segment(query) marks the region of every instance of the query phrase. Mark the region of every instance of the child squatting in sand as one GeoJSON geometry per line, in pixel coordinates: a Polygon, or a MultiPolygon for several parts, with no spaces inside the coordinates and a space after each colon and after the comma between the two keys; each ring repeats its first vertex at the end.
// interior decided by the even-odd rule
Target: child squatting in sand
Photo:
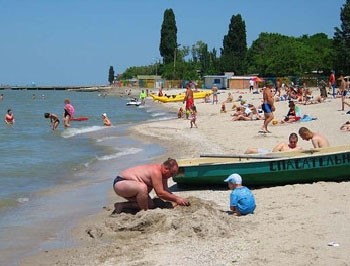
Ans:
{"type": "Polygon", "coordinates": [[[238,216],[243,215],[252,214],[256,208],[255,199],[253,194],[247,187],[243,186],[242,185],[242,179],[240,175],[236,173],[235,173],[233,174],[232,174],[226,179],[223,181],[228,183],[228,187],[233,191],[230,194],[230,210],[234,213],[232,214],[238,216]]]}

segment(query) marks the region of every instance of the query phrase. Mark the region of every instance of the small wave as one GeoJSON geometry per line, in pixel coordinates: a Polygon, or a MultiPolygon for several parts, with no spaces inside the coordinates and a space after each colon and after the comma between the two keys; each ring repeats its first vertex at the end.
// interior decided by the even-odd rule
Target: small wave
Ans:
{"type": "Polygon", "coordinates": [[[120,137],[110,136],[106,136],[108,137],[104,137],[97,139],[96,140],[97,143],[102,142],[109,140],[115,139],[120,137]]]}
{"type": "Polygon", "coordinates": [[[73,128],[69,128],[63,131],[61,135],[64,138],[71,138],[80,134],[96,131],[104,129],[106,127],[100,126],[91,126],[91,127],[73,128]]]}
{"type": "Polygon", "coordinates": [[[123,156],[134,154],[138,153],[142,151],[142,149],[136,148],[126,148],[114,154],[102,156],[101,157],[97,157],[97,159],[102,161],[105,160],[109,160],[122,157],[123,156]]]}
{"type": "Polygon", "coordinates": [[[156,117],[168,115],[167,114],[166,112],[154,112],[156,113],[152,113],[151,116],[152,117],[156,117]]]}

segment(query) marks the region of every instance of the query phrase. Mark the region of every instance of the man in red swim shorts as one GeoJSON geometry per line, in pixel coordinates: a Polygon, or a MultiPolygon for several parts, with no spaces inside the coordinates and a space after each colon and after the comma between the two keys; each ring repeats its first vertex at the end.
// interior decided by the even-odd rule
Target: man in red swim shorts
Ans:
{"type": "Polygon", "coordinates": [[[183,102],[184,104],[186,100],[186,117],[188,120],[190,112],[191,108],[194,104],[193,92],[191,88],[189,82],[186,87],[186,92],[185,97],[183,102]]]}

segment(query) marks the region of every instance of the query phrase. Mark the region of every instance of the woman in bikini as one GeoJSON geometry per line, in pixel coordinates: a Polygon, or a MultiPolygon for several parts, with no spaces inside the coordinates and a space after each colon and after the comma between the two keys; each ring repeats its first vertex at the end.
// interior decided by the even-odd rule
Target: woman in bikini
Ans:
{"type": "Polygon", "coordinates": [[[5,121],[6,125],[13,125],[15,121],[14,116],[11,109],[8,109],[6,114],[5,117],[5,121]]]}
{"type": "Polygon", "coordinates": [[[53,131],[54,130],[55,130],[58,126],[60,122],[60,120],[59,120],[57,115],[52,113],[45,113],[44,116],[46,118],[50,118],[50,125],[53,131]]]}

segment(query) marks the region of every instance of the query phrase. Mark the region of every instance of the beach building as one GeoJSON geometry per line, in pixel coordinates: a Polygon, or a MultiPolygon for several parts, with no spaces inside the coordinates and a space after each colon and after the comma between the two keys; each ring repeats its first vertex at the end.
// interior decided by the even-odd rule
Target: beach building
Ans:
{"type": "Polygon", "coordinates": [[[228,88],[231,89],[248,89],[249,91],[250,84],[250,80],[256,77],[257,76],[251,75],[247,75],[249,76],[231,76],[228,81],[228,88]]]}
{"type": "Polygon", "coordinates": [[[164,80],[162,80],[161,76],[157,75],[138,75],[137,78],[139,87],[142,88],[149,88],[149,89],[153,88],[158,89],[162,87],[164,83],[164,80]]]}
{"type": "Polygon", "coordinates": [[[203,77],[204,81],[204,85],[206,89],[213,89],[211,88],[215,85],[219,89],[226,89],[230,86],[228,86],[228,80],[235,74],[232,72],[225,72],[224,75],[207,75],[203,77]]]}

